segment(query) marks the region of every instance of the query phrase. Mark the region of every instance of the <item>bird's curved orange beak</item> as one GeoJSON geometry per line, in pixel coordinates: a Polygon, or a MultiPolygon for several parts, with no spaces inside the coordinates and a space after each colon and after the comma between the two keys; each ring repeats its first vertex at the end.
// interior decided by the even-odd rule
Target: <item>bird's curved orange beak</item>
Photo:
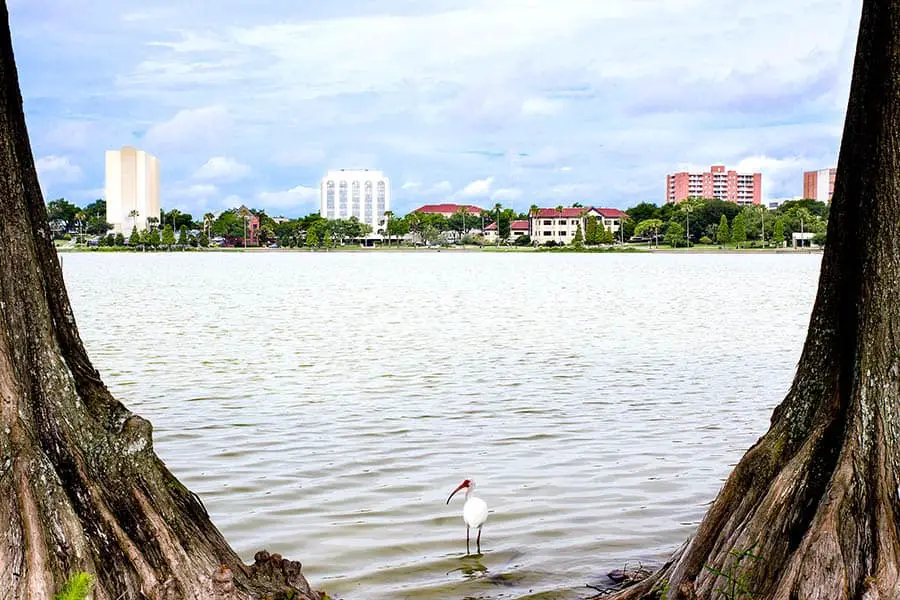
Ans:
{"type": "Polygon", "coordinates": [[[446,504],[449,504],[450,501],[455,494],[462,489],[468,487],[469,485],[469,481],[467,480],[461,483],[450,495],[447,500],[446,504]]]}

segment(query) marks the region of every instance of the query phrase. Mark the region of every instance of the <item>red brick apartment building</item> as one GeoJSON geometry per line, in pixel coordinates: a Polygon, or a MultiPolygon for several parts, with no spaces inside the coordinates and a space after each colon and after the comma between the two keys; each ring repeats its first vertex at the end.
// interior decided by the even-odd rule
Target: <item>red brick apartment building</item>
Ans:
{"type": "Polygon", "coordinates": [[[730,170],[726,171],[725,166],[718,165],[711,167],[710,172],[698,173],[681,172],[667,175],[666,196],[666,201],[670,203],[678,203],[690,197],[714,198],[725,201],[733,202],[739,205],[761,204],[762,173],[745,174],[730,170]]]}
{"type": "Polygon", "coordinates": [[[834,192],[836,172],[836,168],[814,171],[804,172],[803,181],[803,198],[817,200],[824,203],[830,203],[834,192]]]}

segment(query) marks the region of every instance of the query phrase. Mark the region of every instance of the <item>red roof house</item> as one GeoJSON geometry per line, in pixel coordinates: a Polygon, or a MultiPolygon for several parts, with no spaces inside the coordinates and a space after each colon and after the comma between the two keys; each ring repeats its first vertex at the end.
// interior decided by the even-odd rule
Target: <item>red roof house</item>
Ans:
{"type": "Polygon", "coordinates": [[[536,212],[536,218],[577,218],[581,217],[583,213],[589,210],[588,208],[569,207],[571,208],[563,208],[559,210],[555,208],[539,208],[536,212]]]}
{"type": "MultiPolygon", "coordinates": [[[[530,225],[528,220],[516,220],[510,222],[510,226],[511,236],[514,237],[518,235],[523,235],[528,233],[530,225]]],[[[485,228],[485,232],[495,231],[497,228],[497,223],[490,223],[485,228]]]]}
{"type": "Polygon", "coordinates": [[[627,219],[631,217],[625,212],[615,208],[593,208],[593,210],[597,212],[605,218],[610,219],[627,219]]]}
{"type": "Polygon", "coordinates": [[[484,210],[474,205],[461,205],[450,203],[439,204],[425,205],[413,211],[415,213],[436,214],[440,214],[447,218],[449,218],[460,211],[460,209],[465,209],[467,214],[475,216],[480,215],[484,210]]]}

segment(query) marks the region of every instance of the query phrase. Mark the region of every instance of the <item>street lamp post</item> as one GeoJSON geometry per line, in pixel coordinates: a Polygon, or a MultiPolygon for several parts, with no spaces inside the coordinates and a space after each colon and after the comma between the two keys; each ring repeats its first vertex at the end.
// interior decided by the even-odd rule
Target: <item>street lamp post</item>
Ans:
{"type": "Polygon", "coordinates": [[[686,211],[686,239],[687,247],[690,248],[690,220],[689,222],[690,216],[690,209],[686,211]]]}
{"type": "Polygon", "coordinates": [[[761,242],[765,248],[765,207],[762,207],[760,211],[761,217],[761,242]]]}

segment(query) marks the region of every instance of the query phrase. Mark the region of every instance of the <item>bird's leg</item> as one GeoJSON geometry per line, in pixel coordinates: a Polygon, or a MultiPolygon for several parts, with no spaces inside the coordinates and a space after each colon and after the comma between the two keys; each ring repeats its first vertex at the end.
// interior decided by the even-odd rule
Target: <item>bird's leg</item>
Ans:
{"type": "Polygon", "coordinates": [[[477,551],[478,555],[481,555],[480,544],[481,529],[479,526],[477,537],[477,551]]]}
{"type": "Polygon", "coordinates": [[[470,535],[470,530],[468,526],[467,527],[467,554],[466,552],[467,556],[468,556],[470,552],[469,547],[470,549],[470,541],[469,543],[470,535]]]}

